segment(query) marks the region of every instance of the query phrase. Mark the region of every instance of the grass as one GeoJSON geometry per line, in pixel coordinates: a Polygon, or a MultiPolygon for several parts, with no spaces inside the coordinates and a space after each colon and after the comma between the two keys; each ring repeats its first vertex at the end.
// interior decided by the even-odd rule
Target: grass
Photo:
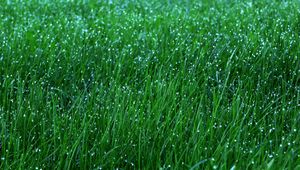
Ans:
{"type": "Polygon", "coordinates": [[[269,0],[255,1],[229,1],[163,0],[139,1],[133,0],[105,1],[87,0],[83,1],[45,0],[1,0],[0,5],[0,141],[0,169],[243,169],[300,169],[300,68],[300,1],[273,1],[269,0]]]}

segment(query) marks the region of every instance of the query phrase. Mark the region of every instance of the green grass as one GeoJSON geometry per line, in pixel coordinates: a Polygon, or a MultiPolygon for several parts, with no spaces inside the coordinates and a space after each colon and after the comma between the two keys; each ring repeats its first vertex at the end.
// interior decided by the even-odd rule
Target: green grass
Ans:
{"type": "Polygon", "coordinates": [[[300,19],[300,4],[299,0],[289,1],[263,0],[259,1],[193,0],[114,0],[110,1],[98,0],[75,1],[53,0],[0,0],[0,140],[1,146],[0,159],[0,169],[164,169],[300,169],[300,19]]]}

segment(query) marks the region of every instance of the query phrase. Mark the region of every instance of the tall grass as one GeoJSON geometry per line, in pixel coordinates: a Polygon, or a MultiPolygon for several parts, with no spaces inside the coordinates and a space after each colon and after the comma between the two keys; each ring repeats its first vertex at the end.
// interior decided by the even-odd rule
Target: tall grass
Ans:
{"type": "Polygon", "coordinates": [[[85,0],[87,1],[3,0],[0,5],[0,129],[1,156],[0,169],[209,169],[300,169],[300,104],[300,59],[300,1],[233,1],[172,1],[161,0],[141,1],[131,0],[107,1],[85,0]]]}

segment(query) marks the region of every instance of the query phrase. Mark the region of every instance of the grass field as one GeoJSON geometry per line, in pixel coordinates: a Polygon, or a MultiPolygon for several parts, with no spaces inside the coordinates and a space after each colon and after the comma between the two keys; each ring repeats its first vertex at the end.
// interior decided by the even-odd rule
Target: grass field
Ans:
{"type": "Polygon", "coordinates": [[[215,0],[90,0],[82,1],[50,0],[0,0],[0,169],[195,169],[300,169],[300,7],[300,1],[247,0],[243,1],[215,0]]]}

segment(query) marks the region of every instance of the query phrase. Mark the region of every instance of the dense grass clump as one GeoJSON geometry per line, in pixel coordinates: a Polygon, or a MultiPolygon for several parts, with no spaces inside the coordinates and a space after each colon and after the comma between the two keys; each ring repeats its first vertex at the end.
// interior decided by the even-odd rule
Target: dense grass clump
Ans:
{"type": "Polygon", "coordinates": [[[247,0],[243,1],[211,0],[207,1],[185,0],[87,0],[83,1],[50,0],[1,0],[0,6],[0,169],[184,169],[300,169],[300,59],[300,1],[247,0]]]}

